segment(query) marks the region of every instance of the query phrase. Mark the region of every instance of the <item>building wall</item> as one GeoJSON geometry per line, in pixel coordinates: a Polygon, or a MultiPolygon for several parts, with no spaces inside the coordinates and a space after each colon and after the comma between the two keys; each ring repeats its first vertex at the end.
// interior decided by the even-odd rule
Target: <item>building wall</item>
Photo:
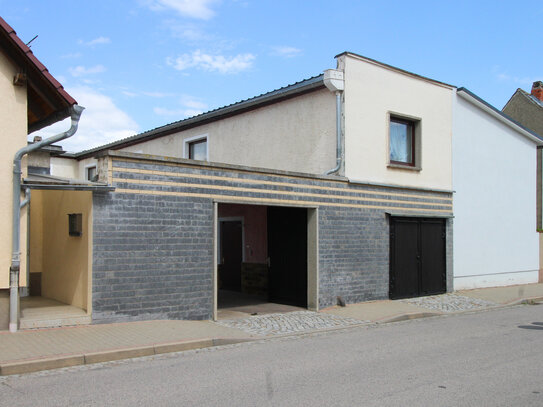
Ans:
{"type": "Polygon", "coordinates": [[[32,213],[41,213],[41,218],[32,217],[31,230],[31,250],[30,254],[31,272],[42,272],[41,289],[42,296],[49,298],[87,310],[89,306],[88,302],[91,276],[92,240],[92,193],[80,191],[38,191],[33,191],[32,213]],[[83,217],[83,234],[78,237],[69,235],[68,216],[72,213],[81,213],[83,217]]]}
{"type": "Polygon", "coordinates": [[[76,160],[72,158],[56,157],[51,157],[51,167],[50,169],[51,175],[73,179],[86,180],[86,169],[90,166],[96,166],[98,161],[94,158],[88,158],[80,160],[76,160]]]}
{"type": "Polygon", "coordinates": [[[504,108],[503,112],[527,128],[542,136],[543,138],[543,106],[536,105],[536,102],[528,99],[531,96],[523,95],[519,89],[513,96],[512,98],[504,108]]]}
{"type": "Polygon", "coordinates": [[[336,146],[335,123],[335,97],[329,90],[323,89],[218,121],[193,128],[182,132],[124,148],[123,151],[172,157],[183,158],[184,139],[202,135],[208,135],[208,160],[212,162],[224,163],[310,173],[321,174],[335,166],[336,146]]]}
{"type": "Polygon", "coordinates": [[[368,182],[450,190],[452,184],[451,143],[452,121],[452,88],[407,74],[364,59],[347,55],[339,58],[338,63],[339,69],[344,69],[345,89],[343,96],[344,112],[345,176],[351,179],[368,182]],[[407,117],[420,119],[421,137],[420,160],[420,170],[393,168],[389,166],[389,113],[407,117]]]}
{"type": "Polygon", "coordinates": [[[462,98],[456,96],[454,110],[453,165],[454,210],[455,216],[454,253],[454,289],[529,283],[538,282],[538,234],[536,230],[536,147],[534,143],[503,124],[462,98]]]}
{"type": "MultiPolygon", "coordinates": [[[[13,85],[13,77],[17,70],[6,57],[3,53],[0,53],[0,103],[0,127],[2,136],[2,150],[4,155],[0,163],[0,187],[4,192],[0,197],[0,229],[4,231],[3,237],[0,241],[0,289],[9,288],[9,270],[11,262],[12,250],[11,232],[12,228],[12,201],[13,179],[13,157],[18,150],[27,145],[27,94],[25,86],[18,87],[13,85]]],[[[21,262],[20,285],[26,285],[26,238],[27,211],[25,207],[21,212],[21,262]]],[[[26,165],[24,160],[23,165],[23,172],[25,171],[26,165]]]]}
{"type": "MultiPolygon", "coordinates": [[[[398,212],[416,215],[452,216],[452,194],[352,184],[336,177],[305,177],[290,173],[253,171],[235,166],[199,165],[187,160],[162,160],[158,157],[114,153],[106,159],[111,160],[109,179],[116,187],[115,192],[94,195],[93,321],[117,321],[159,318],[208,319],[213,315],[214,234],[213,229],[213,202],[285,206],[298,206],[317,209],[318,214],[319,258],[307,260],[311,264],[317,263],[319,280],[319,307],[334,305],[339,294],[348,302],[388,298],[389,248],[388,212],[398,212]]],[[[448,272],[452,277],[452,244],[447,244],[448,272]]],[[[449,223],[449,239],[452,231],[449,223]]]]}

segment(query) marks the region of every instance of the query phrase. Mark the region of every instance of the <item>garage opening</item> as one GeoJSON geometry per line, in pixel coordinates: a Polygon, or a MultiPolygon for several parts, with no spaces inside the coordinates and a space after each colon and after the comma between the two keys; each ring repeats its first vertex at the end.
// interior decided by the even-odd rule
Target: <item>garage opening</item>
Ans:
{"type": "Polygon", "coordinates": [[[389,294],[391,299],[397,299],[446,293],[446,225],[444,219],[390,217],[390,289],[389,294]]]}
{"type": "Polygon", "coordinates": [[[216,318],[230,318],[258,314],[293,311],[308,308],[315,309],[317,304],[316,235],[316,209],[307,208],[219,203],[217,207],[216,253],[217,263],[215,284],[217,289],[216,304],[216,318]]]}

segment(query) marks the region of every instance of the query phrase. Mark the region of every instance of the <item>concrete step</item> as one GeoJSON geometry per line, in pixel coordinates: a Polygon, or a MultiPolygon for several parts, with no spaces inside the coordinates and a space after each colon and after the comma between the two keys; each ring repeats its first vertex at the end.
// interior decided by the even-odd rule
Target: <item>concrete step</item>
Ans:
{"type": "Polygon", "coordinates": [[[38,316],[23,318],[20,319],[20,329],[50,328],[63,326],[86,325],[91,324],[91,315],[86,315],[74,316],[70,315],[60,316],[62,315],[54,316],[49,315],[41,318],[38,316]]]}

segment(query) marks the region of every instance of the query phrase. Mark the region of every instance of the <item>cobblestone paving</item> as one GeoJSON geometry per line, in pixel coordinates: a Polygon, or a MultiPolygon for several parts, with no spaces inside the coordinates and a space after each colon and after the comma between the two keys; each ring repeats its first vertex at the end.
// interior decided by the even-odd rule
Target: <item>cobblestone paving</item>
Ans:
{"type": "Polygon", "coordinates": [[[216,323],[227,327],[236,328],[252,334],[261,335],[272,335],[285,334],[322,329],[346,327],[370,322],[339,316],[308,311],[296,311],[294,312],[270,314],[250,317],[242,319],[221,320],[216,323]]]}
{"type": "Polygon", "coordinates": [[[402,300],[402,302],[414,305],[433,310],[444,312],[452,312],[473,310],[497,306],[498,304],[493,302],[450,293],[452,294],[447,294],[414,298],[402,300]]]}

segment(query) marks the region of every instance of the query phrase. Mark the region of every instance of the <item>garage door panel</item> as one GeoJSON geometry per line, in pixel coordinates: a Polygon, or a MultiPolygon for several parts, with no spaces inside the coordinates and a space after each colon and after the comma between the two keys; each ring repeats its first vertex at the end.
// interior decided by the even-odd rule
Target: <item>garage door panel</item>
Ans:
{"type": "Polygon", "coordinates": [[[421,254],[421,294],[427,295],[445,292],[446,287],[444,286],[445,278],[445,255],[444,232],[444,226],[442,222],[421,222],[421,236],[420,238],[421,246],[420,250],[421,254]]]}
{"type": "Polygon", "coordinates": [[[399,298],[412,296],[417,294],[419,290],[418,271],[418,264],[416,252],[418,245],[416,238],[419,226],[417,222],[407,221],[398,221],[395,225],[392,253],[394,260],[394,268],[395,272],[392,278],[392,288],[394,292],[394,298],[399,298]]]}
{"type": "Polygon", "coordinates": [[[402,298],[441,293],[446,291],[445,254],[445,224],[443,219],[408,218],[391,218],[390,251],[390,299],[402,298]]]}

